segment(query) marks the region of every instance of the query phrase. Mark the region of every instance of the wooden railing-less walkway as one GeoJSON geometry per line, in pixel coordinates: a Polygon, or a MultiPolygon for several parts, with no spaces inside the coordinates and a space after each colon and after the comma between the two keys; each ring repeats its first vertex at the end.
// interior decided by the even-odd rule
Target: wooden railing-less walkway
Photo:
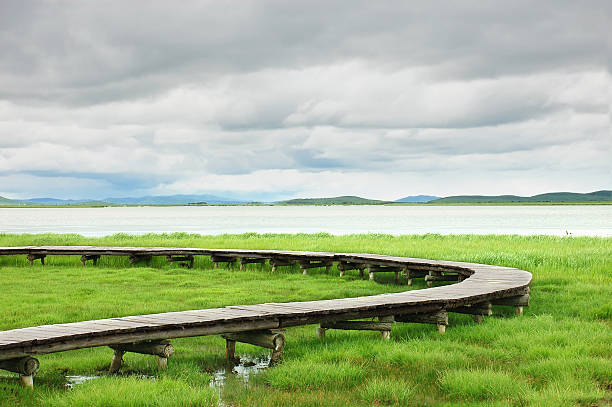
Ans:
{"type": "Polygon", "coordinates": [[[156,355],[161,368],[165,368],[168,358],[175,352],[167,339],[219,334],[225,337],[227,358],[234,359],[235,341],[249,343],[272,349],[272,364],[280,358],[285,341],[283,328],[299,325],[318,324],[317,333],[321,338],[327,329],[371,330],[380,331],[383,337],[389,339],[393,322],[411,322],[435,324],[439,332],[444,333],[450,312],[472,314],[476,322],[481,322],[483,316],[491,315],[491,305],[514,306],[518,315],[529,302],[530,273],[519,269],[482,264],[353,253],[305,252],[287,251],[148,247],[29,246],[25,247],[0,247],[0,255],[26,255],[31,263],[38,259],[44,264],[45,257],[51,255],[80,255],[83,264],[90,260],[96,263],[100,256],[128,256],[131,262],[148,261],[154,256],[164,256],[169,262],[180,262],[189,267],[193,266],[194,256],[210,256],[214,264],[240,262],[241,268],[250,263],[262,263],[268,260],[275,271],[277,267],[299,264],[306,274],[309,268],[320,267],[330,268],[334,262],[343,277],[345,270],[359,270],[362,276],[366,271],[372,281],[376,272],[393,272],[397,280],[401,272],[411,285],[413,278],[424,278],[430,287],[437,281],[456,281],[456,284],[403,292],[343,299],[249,305],[235,305],[222,308],[162,313],[22,328],[0,332],[0,369],[20,373],[22,384],[33,387],[33,376],[39,368],[39,361],[30,355],[58,352],[89,347],[108,346],[115,350],[110,370],[116,372],[121,366],[124,352],[133,352],[156,355]],[[378,321],[364,321],[359,319],[377,317],[378,321]]]}

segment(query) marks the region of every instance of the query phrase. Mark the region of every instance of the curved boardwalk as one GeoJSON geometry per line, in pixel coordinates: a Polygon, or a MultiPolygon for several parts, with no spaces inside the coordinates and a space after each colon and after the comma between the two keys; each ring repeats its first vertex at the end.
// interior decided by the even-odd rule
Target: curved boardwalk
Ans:
{"type": "Polygon", "coordinates": [[[37,260],[44,261],[47,255],[80,255],[84,265],[87,261],[97,262],[100,256],[128,256],[132,263],[149,260],[154,256],[165,256],[168,261],[193,265],[194,256],[210,256],[214,264],[240,262],[241,266],[250,263],[262,263],[269,260],[274,270],[278,267],[297,264],[307,273],[308,269],[316,267],[329,267],[335,262],[342,277],[345,270],[358,270],[373,279],[375,273],[388,272],[405,275],[410,285],[413,278],[425,278],[429,286],[438,281],[455,281],[455,284],[397,293],[330,300],[249,305],[237,305],[221,308],[143,315],[23,328],[0,332],[0,368],[19,373],[23,384],[32,387],[32,377],[38,369],[40,363],[30,355],[50,353],[97,346],[111,346],[115,351],[110,371],[117,371],[121,366],[122,357],[125,351],[156,355],[162,369],[174,351],[167,339],[218,334],[223,334],[227,342],[227,357],[232,359],[236,340],[273,349],[272,362],[280,358],[285,340],[282,328],[299,325],[320,324],[316,331],[322,337],[327,329],[378,330],[388,339],[393,322],[434,323],[442,334],[448,322],[448,312],[471,314],[477,323],[491,313],[491,305],[514,306],[518,314],[529,301],[530,272],[519,269],[489,265],[356,253],[304,252],[290,251],[145,247],[37,246],[21,247],[0,247],[0,255],[27,255],[31,263],[37,260]],[[379,321],[355,321],[376,316],[379,321]]]}

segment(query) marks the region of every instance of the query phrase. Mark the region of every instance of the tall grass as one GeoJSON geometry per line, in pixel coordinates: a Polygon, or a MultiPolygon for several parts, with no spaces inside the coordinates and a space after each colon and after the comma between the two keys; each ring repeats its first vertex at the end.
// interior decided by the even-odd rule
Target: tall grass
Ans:
{"type": "MultiPolygon", "coordinates": [[[[335,237],[327,234],[253,234],[210,236],[177,233],[173,234],[134,236],[122,234],[101,238],[87,238],[76,235],[0,235],[0,246],[37,245],[111,245],[279,249],[382,253],[393,255],[477,262],[516,267],[532,272],[531,305],[520,318],[504,307],[494,307],[494,316],[477,325],[466,315],[451,314],[447,334],[440,335],[429,325],[395,324],[391,341],[383,341],[377,332],[329,331],[324,339],[316,339],[313,326],[289,328],[283,363],[252,378],[248,385],[237,385],[222,393],[225,404],[237,406],[450,405],[553,405],[610,405],[612,395],[612,238],[528,236],[355,235],[335,237]]],[[[361,281],[356,271],[339,278],[334,267],[328,275],[320,268],[303,277],[297,268],[281,268],[273,274],[268,266],[248,265],[246,270],[213,268],[208,258],[197,257],[194,269],[185,269],[156,257],[150,266],[132,266],[125,258],[103,257],[98,266],[81,267],[78,256],[48,256],[46,266],[29,266],[24,256],[1,256],[0,261],[0,329],[117,316],[275,301],[298,301],[374,294],[408,289],[403,280],[400,285],[392,284],[393,276],[376,275],[377,282],[361,281]]],[[[41,369],[35,380],[34,393],[18,387],[15,374],[0,372],[0,406],[209,405],[218,403],[208,384],[212,374],[223,366],[224,341],[216,336],[172,340],[176,350],[167,371],[158,371],[153,357],[127,353],[126,366],[118,377],[106,374],[112,350],[97,348],[40,356],[41,369]],[[103,376],[70,390],[64,389],[66,374],[103,376]]],[[[267,351],[250,345],[237,344],[237,353],[260,356],[267,351]]],[[[418,281],[415,288],[426,287],[418,281]]]]}

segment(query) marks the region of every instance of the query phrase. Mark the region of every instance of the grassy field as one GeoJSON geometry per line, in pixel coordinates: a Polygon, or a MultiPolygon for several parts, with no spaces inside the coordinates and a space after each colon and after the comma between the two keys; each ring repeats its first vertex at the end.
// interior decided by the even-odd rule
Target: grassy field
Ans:
{"type": "MultiPolygon", "coordinates": [[[[531,306],[518,318],[510,309],[494,308],[494,315],[477,326],[468,316],[452,314],[446,335],[439,335],[431,325],[395,324],[391,341],[382,341],[378,333],[330,331],[323,341],[316,338],[313,325],[288,329],[283,363],[251,376],[248,381],[228,375],[224,387],[211,387],[210,382],[223,367],[224,341],[217,336],[173,340],[176,351],[166,371],[158,371],[153,357],[128,353],[121,375],[106,374],[112,351],[105,347],[40,356],[41,365],[33,392],[18,386],[17,375],[0,371],[0,406],[289,406],[452,405],[521,406],[612,406],[612,238],[522,236],[359,235],[335,237],[326,234],[201,236],[182,234],[132,236],[123,234],[102,238],[86,238],[76,235],[0,235],[0,246],[31,245],[116,245],[280,249],[363,252],[487,263],[521,268],[532,272],[531,306]],[[101,376],[67,390],[65,376],[101,376]]],[[[34,325],[146,313],[216,307],[233,304],[336,298],[406,290],[408,286],[391,284],[392,276],[376,275],[377,282],[363,281],[354,271],[339,279],[335,267],[329,274],[316,269],[304,277],[298,269],[284,268],[273,274],[267,266],[249,265],[246,270],[214,268],[207,258],[196,258],[195,269],[185,269],[155,258],[150,267],[130,265],[125,258],[102,258],[98,266],[81,266],[78,257],[47,257],[47,266],[29,266],[24,256],[0,257],[0,331],[34,325]]],[[[238,343],[236,352],[246,359],[266,356],[266,350],[238,343]]],[[[425,288],[421,280],[413,289],[425,288]]]]}

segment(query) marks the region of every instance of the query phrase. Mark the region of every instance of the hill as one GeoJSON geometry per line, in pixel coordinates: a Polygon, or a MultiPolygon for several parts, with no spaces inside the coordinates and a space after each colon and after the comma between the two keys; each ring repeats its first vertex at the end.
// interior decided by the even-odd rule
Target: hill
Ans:
{"type": "Polygon", "coordinates": [[[357,204],[378,204],[387,203],[387,201],[375,200],[368,199],[356,196],[338,196],[340,197],[322,198],[308,198],[294,199],[283,201],[276,202],[277,204],[296,205],[328,205],[357,204]]]}
{"type": "Polygon", "coordinates": [[[612,201],[612,191],[605,190],[588,193],[584,193],[558,192],[541,194],[527,197],[512,195],[487,196],[483,195],[465,195],[445,197],[430,201],[430,203],[498,203],[521,202],[597,202],[612,201]]]}
{"type": "Polygon", "coordinates": [[[7,198],[0,196],[0,205],[22,205],[26,204],[24,202],[19,200],[15,200],[7,198]]]}

